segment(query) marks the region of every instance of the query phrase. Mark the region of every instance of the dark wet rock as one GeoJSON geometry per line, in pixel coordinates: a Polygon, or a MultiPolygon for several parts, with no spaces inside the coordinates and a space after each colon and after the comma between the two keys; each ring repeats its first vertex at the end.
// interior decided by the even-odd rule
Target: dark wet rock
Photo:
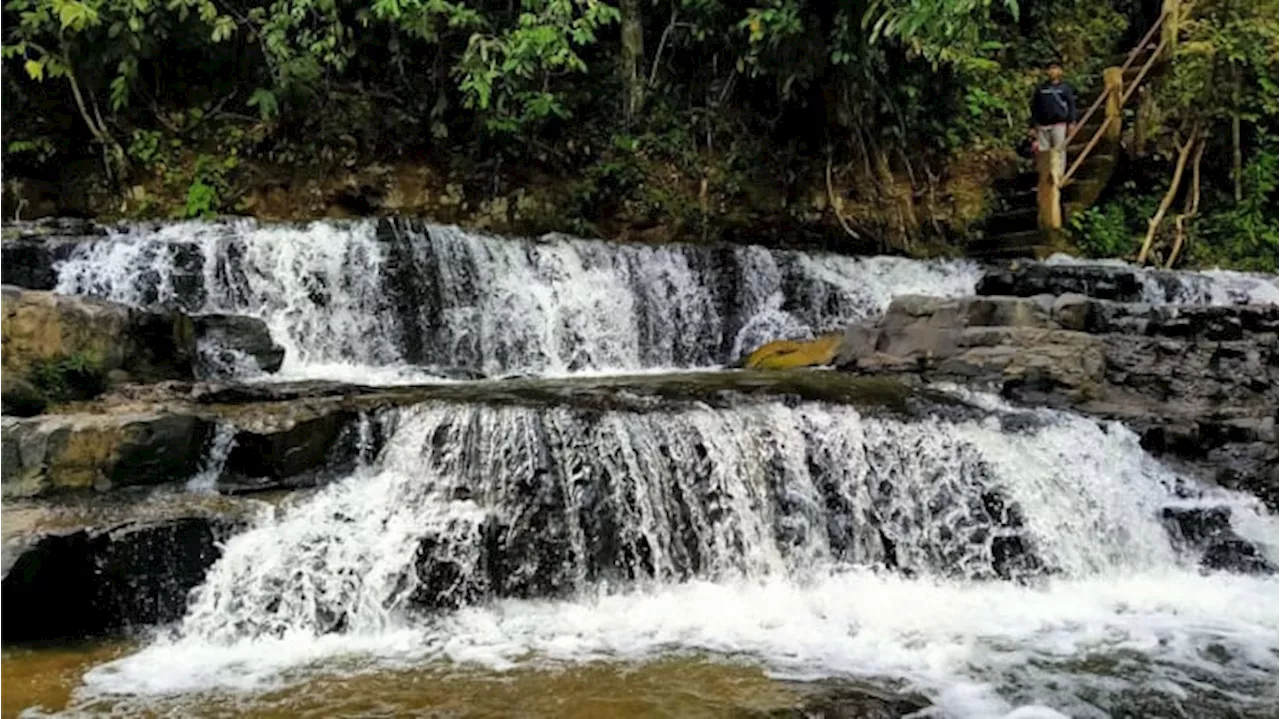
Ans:
{"type": "Polygon", "coordinates": [[[920,712],[931,706],[927,698],[916,694],[892,691],[863,682],[827,680],[810,684],[789,681],[787,685],[796,690],[799,697],[793,706],[765,709],[742,709],[732,715],[741,719],[896,719],[920,712]]]}
{"type": "Polygon", "coordinates": [[[149,413],[145,414],[106,414],[46,415],[24,419],[6,417],[3,421],[3,494],[5,498],[38,496],[66,491],[94,489],[102,491],[126,486],[160,484],[191,476],[198,466],[203,439],[209,427],[195,416],[183,414],[149,413]]]}
{"type": "Polygon", "coordinates": [[[34,290],[53,290],[57,283],[56,263],[69,258],[77,244],[103,236],[106,229],[89,221],[67,218],[59,218],[34,222],[6,224],[3,231],[3,240],[0,244],[0,283],[34,290]]]}
{"type": "Polygon", "coordinates": [[[5,372],[0,377],[0,399],[3,415],[23,417],[28,417],[37,415],[44,411],[48,403],[48,399],[42,391],[29,381],[15,372],[5,372]]]}
{"type": "Polygon", "coordinates": [[[1123,302],[1141,302],[1144,298],[1144,284],[1135,268],[1121,266],[1077,264],[1049,264],[1022,262],[988,272],[979,282],[976,291],[980,295],[1021,296],[1077,294],[1099,299],[1105,299],[1123,302]]]}
{"type": "Polygon", "coordinates": [[[201,347],[202,359],[202,373],[208,376],[223,367],[236,366],[236,354],[249,356],[261,371],[271,373],[278,371],[285,357],[285,349],[273,341],[265,322],[259,319],[245,316],[221,314],[207,314],[194,317],[197,340],[201,347]]]}
{"type": "Polygon", "coordinates": [[[3,602],[4,639],[5,643],[96,636],[174,621],[184,614],[189,591],[198,585],[221,552],[221,542],[245,525],[254,507],[187,499],[153,500],[132,499],[111,504],[71,505],[6,502],[4,511],[3,602]]]}
{"type": "Polygon", "coordinates": [[[277,489],[293,489],[315,486],[351,471],[361,458],[369,459],[380,450],[387,436],[387,428],[379,417],[364,413],[350,405],[330,402],[322,404],[289,403],[276,407],[260,407],[228,419],[236,428],[223,470],[216,484],[219,491],[232,494],[277,489]]]}
{"type": "Polygon", "coordinates": [[[1224,570],[1247,573],[1274,573],[1276,569],[1255,546],[1236,535],[1230,524],[1231,508],[1220,506],[1216,507],[1166,507],[1162,512],[1162,521],[1176,541],[1202,553],[1201,565],[1207,569],[1224,570]]]}

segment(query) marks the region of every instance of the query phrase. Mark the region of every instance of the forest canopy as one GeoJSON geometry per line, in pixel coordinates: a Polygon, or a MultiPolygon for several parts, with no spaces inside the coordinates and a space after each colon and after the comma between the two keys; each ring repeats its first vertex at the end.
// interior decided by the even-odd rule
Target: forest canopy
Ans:
{"type": "MultiPolygon", "coordinates": [[[[427,0],[9,0],[4,4],[4,156],[9,174],[53,179],[71,166],[84,168],[118,193],[159,168],[185,187],[184,215],[233,210],[244,163],[313,166],[422,158],[494,187],[530,175],[575,178],[569,213],[582,220],[581,231],[624,206],[668,201],[644,188],[660,170],[703,178],[700,192],[743,201],[756,185],[795,198],[807,180],[834,173],[848,195],[887,202],[897,181],[912,198],[926,197],[966,159],[1008,154],[1027,128],[1027,99],[1046,60],[1060,60],[1081,93],[1098,90],[1101,70],[1134,45],[1161,10],[1160,2],[1068,0],[845,0],[505,0],[498,2],[427,0]]],[[[1277,4],[1272,0],[1199,0],[1179,4],[1178,43],[1166,70],[1152,81],[1144,133],[1155,140],[1112,192],[1070,222],[1082,251],[1121,256],[1135,252],[1182,147],[1193,141],[1204,190],[1192,227],[1197,261],[1275,267],[1277,4]]]]}

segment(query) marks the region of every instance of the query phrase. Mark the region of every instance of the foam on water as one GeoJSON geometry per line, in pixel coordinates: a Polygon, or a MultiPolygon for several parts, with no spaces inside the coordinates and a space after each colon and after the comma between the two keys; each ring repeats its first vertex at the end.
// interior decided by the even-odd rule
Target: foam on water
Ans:
{"type": "Polygon", "coordinates": [[[282,379],[351,377],[366,382],[418,381],[444,372],[559,375],[577,372],[719,366],[766,340],[826,331],[881,310],[894,294],[921,292],[952,296],[972,291],[980,272],[968,262],[927,262],[888,257],[852,258],[741,247],[649,246],[606,243],[554,235],[535,240],[490,237],[450,227],[391,220],[268,226],[244,220],[219,223],[191,222],[125,229],[101,240],[81,243],[59,267],[58,292],[97,295],[141,306],[177,304],[191,311],[247,314],[265,319],[275,340],[287,349],[282,379]]]}
{"type": "Polygon", "coordinates": [[[1278,529],[1254,500],[1221,490],[1189,496],[1179,478],[1144,454],[1128,430],[1043,410],[1039,427],[1005,432],[996,421],[905,421],[869,416],[847,407],[761,403],[718,412],[703,408],[648,414],[428,405],[404,410],[380,458],[229,542],[179,627],[140,652],[88,673],[82,696],[268,689],[352,659],[368,670],[411,663],[468,664],[493,668],[592,661],[640,661],[679,652],[759,664],[779,676],[802,678],[853,676],[904,682],[927,693],[951,716],[1103,715],[1113,696],[1138,687],[1175,701],[1207,686],[1244,707],[1265,696],[1277,673],[1277,578],[1201,572],[1194,556],[1174,547],[1158,522],[1158,508],[1173,503],[1229,504],[1241,523],[1278,529]],[[1036,560],[1028,583],[987,581],[997,563],[996,537],[1017,535],[1036,560]],[[883,570],[887,541],[911,578],[883,570]],[[1008,513],[991,511],[992,495],[1003,497],[1008,513]],[[515,599],[534,589],[551,599],[515,599]]]}

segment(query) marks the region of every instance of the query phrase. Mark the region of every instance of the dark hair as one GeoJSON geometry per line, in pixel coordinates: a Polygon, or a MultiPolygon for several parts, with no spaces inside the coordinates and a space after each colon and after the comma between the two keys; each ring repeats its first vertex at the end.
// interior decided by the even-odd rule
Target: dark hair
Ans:
{"type": "Polygon", "coordinates": [[[1061,62],[1057,60],[1051,60],[1046,63],[1045,67],[1046,69],[1054,67],[1062,68],[1061,62]]]}

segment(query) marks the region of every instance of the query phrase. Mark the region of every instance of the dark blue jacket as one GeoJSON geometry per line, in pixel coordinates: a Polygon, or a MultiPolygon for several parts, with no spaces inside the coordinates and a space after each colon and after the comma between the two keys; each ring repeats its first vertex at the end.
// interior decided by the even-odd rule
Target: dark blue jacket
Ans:
{"type": "Polygon", "coordinates": [[[1061,123],[1074,123],[1077,119],[1076,98],[1074,89],[1066,82],[1062,81],[1055,85],[1047,81],[1034,92],[1031,102],[1031,111],[1032,123],[1037,126],[1050,125],[1061,123]]]}

